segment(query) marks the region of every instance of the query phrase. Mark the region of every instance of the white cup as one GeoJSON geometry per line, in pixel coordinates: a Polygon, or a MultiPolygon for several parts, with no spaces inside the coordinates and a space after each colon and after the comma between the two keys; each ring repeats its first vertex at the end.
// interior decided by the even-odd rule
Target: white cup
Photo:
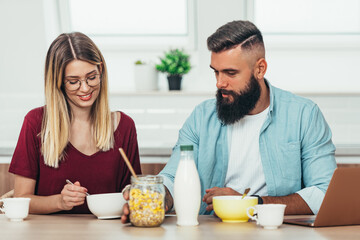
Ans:
{"type": "Polygon", "coordinates": [[[247,214],[250,218],[251,219],[256,221],[258,225],[260,225],[264,227],[264,229],[276,229],[283,223],[284,213],[286,206],[287,205],[281,204],[262,204],[260,205],[255,205],[255,207],[248,207],[247,210],[247,214]],[[251,208],[252,209],[254,210],[254,216],[251,216],[249,212],[251,208]]]}
{"type": "Polygon", "coordinates": [[[23,221],[23,219],[27,217],[29,212],[29,204],[31,199],[29,198],[7,198],[3,199],[0,199],[0,202],[3,202],[3,206],[1,207],[0,208],[1,211],[5,213],[6,217],[11,221],[23,221]]]}

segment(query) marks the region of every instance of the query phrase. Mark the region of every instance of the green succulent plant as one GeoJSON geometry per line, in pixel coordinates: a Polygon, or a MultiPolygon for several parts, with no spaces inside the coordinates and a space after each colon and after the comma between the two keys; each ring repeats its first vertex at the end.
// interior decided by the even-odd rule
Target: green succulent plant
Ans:
{"type": "Polygon", "coordinates": [[[184,53],[182,50],[177,49],[173,49],[165,53],[165,57],[161,58],[160,56],[160,59],[161,63],[156,65],[156,69],[161,72],[163,72],[168,74],[168,76],[173,75],[183,75],[189,72],[191,68],[191,65],[189,59],[189,55],[184,53]]]}
{"type": "Polygon", "coordinates": [[[143,65],[146,63],[141,60],[138,60],[133,64],[138,65],[143,65]]]}

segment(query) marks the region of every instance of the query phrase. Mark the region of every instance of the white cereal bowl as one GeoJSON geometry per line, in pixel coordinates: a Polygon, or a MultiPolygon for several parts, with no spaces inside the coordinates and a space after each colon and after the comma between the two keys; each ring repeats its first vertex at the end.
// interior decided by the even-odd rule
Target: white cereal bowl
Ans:
{"type": "Polygon", "coordinates": [[[122,193],[107,193],[103,194],[92,194],[86,197],[87,199],[87,203],[90,211],[99,219],[106,219],[117,218],[121,217],[123,210],[123,206],[126,202],[124,198],[123,197],[122,193]]]}

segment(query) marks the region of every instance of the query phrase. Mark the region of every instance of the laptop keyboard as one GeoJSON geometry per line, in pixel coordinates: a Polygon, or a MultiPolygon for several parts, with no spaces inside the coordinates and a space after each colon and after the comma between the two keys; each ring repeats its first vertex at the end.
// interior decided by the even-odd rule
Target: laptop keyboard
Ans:
{"type": "Polygon", "coordinates": [[[312,223],[316,220],[312,219],[301,219],[296,221],[298,221],[299,222],[308,223],[312,223]]]}

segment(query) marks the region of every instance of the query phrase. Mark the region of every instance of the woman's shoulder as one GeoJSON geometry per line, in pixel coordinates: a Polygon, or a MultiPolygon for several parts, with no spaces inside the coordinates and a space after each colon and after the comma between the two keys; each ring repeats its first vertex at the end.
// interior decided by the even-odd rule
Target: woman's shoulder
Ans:
{"type": "Polygon", "coordinates": [[[39,118],[42,119],[44,112],[44,106],[40,107],[38,107],[31,110],[27,113],[26,117],[31,119],[35,119],[39,118]]]}
{"type": "Polygon", "coordinates": [[[36,108],[35,108],[31,110],[27,113],[25,117],[25,121],[29,123],[29,124],[33,126],[33,128],[37,129],[40,127],[41,127],[44,111],[44,106],[36,108]]]}
{"type": "Polygon", "coordinates": [[[119,114],[120,112],[120,124],[121,122],[127,125],[135,125],[134,121],[130,116],[125,113],[121,111],[117,111],[119,114]]]}
{"type": "Polygon", "coordinates": [[[120,116],[120,121],[114,133],[115,141],[116,143],[121,145],[122,144],[125,142],[129,141],[129,140],[134,138],[134,135],[136,138],[136,129],[135,124],[132,118],[123,112],[122,111],[118,111],[114,113],[118,113],[120,116]]]}
{"type": "Polygon", "coordinates": [[[115,132],[119,132],[120,131],[134,129],[135,127],[135,123],[133,119],[128,115],[125,113],[121,111],[115,111],[116,115],[117,113],[117,118],[118,124],[116,129],[115,132]]]}

